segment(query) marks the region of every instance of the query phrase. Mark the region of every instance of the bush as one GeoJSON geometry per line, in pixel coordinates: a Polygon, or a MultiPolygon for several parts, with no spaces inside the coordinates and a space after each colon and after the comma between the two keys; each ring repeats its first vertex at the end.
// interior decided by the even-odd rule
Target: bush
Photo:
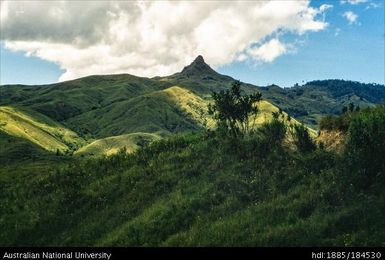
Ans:
{"type": "Polygon", "coordinates": [[[346,156],[353,173],[356,173],[354,184],[362,188],[375,184],[385,183],[385,162],[384,158],[385,152],[385,106],[380,107],[365,109],[362,113],[359,113],[353,118],[348,131],[348,140],[346,148],[346,156]]]}
{"type": "Polygon", "coordinates": [[[262,94],[258,92],[248,95],[241,95],[240,82],[237,81],[233,83],[231,90],[221,91],[218,93],[212,93],[212,97],[214,101],[213,105],[210,104],[208,108],[209,114],[211,114],[217,122],[219,128],[225,129],[233,138],[236,138],[244,135],[250,132],[250,123],[258,113],[258,108],[257,104],[261,99],[262,94]]]}
{"type": "Polygon", "coordinates": [[[258,132],[262,135],[262,139],[261,141],[267,144],[269,148],[272,148],[277,147],[281,145],[285,137],[287,129],[285,124],[279,120],[275,118],[271,121],[263,124],[258,130],[258,132]]]}
{"type": "Polygon", "coordinates": [[[301,125],[294,125],[294,131],[293,135],[294,143],[299,151],[303,153],[305,153],[313,151],[316,149],[316,146],[309,134],[308,130],[305,126],[301,125]]]}
{"type": "Polygon", "coordinates": [[[320,121],[320,129],[323,130],[337,130],[345,132],[348,130],[350,123],[352,115],[352,113],[346,113],[340,116],[329,116],[323,117],[320,121]]]}

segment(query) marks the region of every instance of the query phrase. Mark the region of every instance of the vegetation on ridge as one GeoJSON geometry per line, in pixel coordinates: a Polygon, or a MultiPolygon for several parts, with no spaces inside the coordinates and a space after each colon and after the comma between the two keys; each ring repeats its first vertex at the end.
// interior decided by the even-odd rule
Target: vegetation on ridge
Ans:
{"type": "Polygon", "coordinates": [[[381,160],[385,150],[384,139],[385,107],[378,107],[363,110],[354,114],[348,129],[346,143],[348,148],[340,155],[315,145],[306,133],[307,129],[298,127],[292,131],[295,147],[285,141],[288,129],[279,113],[252,132],[235,138],[217,131],[178,135],[151,143],[131,154],[122,152],[112,156],[98,159],[74,160],[66,165],[50,166],[50,170],[6,171],[0,168],[0,196],[1,228],[0,241],[1,245],[78,245],[167,246],[294,246],[351,245],[383,246],[385,239],[385,224],[383,216],[385,202],[384,179],[385,166],[381,160]]]}
{"type": "Polygon", "coordinates": [[[41,86],[0,86],[0,148],[0,246],[46,246],[53,245],[92,246],[96,245],[151,246],[384,246],[385,240],[385,183],[383,154],[385,154],[385,106],[375,106],[385,95],[383,86],[346,81],[330,80],[313,82],[290,89],[283,89],[273,85],[266,88],[240,83],[244,93],[230,90],[233,78],[215,72],[204,61],[200,56],[181,72],[167,77],[143,78],[127,75],[92,76],[66,82],[41,86]],[[304,122],[313,126],[321,119],[320,134],[314,142],[315,131],[298,122],[297,115],[304,122]],[[326,144],[324,137],[338,138],[339,146],[326,144]],[[213,102],[210,116],[207,105],[213,102]],[[262,92],[264,100],[260,100],[258,92],[262,92]],[[328,113],[334,115],[321,120],[328,113]],[[73,150],[85,145],[72,155],[73,150]],[[255,123],[255,127],[249,127],[248,123],[255,123]]]}

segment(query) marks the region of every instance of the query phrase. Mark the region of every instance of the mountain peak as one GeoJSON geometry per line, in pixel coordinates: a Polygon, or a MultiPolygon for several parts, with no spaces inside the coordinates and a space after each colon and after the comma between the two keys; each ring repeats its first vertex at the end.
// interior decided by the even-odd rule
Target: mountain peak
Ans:
{"type": "Polygon", "coordinates": [[[194,63],[205,63],[204,59],[202,55],[198,55],[193,62],[194,63]]]}
{"type": "Polygon", "coordinates": [[[188,76],[201,75],[199,76],[210,74],[217,74],[204,60],[204,58],[200,55],[198,55],[192,63],[184,68],[181,73],[186,75],[188,76]]]}

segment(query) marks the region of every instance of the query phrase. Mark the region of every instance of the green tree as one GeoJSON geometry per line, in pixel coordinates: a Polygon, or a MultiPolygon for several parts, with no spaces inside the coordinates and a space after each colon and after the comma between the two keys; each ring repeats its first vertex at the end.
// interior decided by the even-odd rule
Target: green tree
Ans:
{"type": "Polygon", "coordinates": [[[213,115],[214,119],[217,121],[218,127],[224,129],[234,138],[245,135],[250,132],[252,124],[249,122],[255,122],[255,117],[258,112],[258,103],[261,99],[262,94],[258,92],[250,95],[241,95],[241,85],[239,81],[235,81],[230,90],[221,91],[218,93],[213,92],[212,97],[214,101],[214,104],[210,104],[208,108],[209,114],[213,115]]]}

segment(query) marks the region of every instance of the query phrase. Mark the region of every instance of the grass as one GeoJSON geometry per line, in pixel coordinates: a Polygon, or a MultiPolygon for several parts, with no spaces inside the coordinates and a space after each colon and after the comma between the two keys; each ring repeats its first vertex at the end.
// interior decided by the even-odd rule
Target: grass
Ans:
{"type": "Polygon", "coordinates": [[[118,136],[114,136],[96,140],[87,145],[82,147],[74,153],[77,155],[84,156],[110,156],[115,154],[124,149],[129,153],[131,153],[147,144],[160,139],[158,135],[154,134],[144,133],[132,133],[118,136]]]}
{"type": "Polygon", "coordinates": [[[49,151],[54,152],[58,150],[62,152],[72,149],[75,149],[85,143],[84,140],[81,138],[74,132],[68,129],[62,125],[43,115],[29,109],[25,108],[6,106],[0,106],[0,130],[10,135],[23,138],[49,151]]]}
{"type": "MultiPolygon", "coordinates": [[[[148,138],[155,140],[157,136],[164,137],[173,134],[194,131],[205,128],[215,128],[215,121],[208,115],[207,107],[211,100],[210,98],[202,98],[190,90],[176,86],[115,103],[106,107],[84,113],[67,121],[66,125],[84,134],[84,129],[77,127],[82,125],[90,132],[96,133],[96,140],[88,135],[88,139],[95,140],[85,146],[86,142],[75,133],[57,122],[31,109],[6,106],[0,108],[1,129],[6,133],[26,139],[51,152],[72,150],[81,155],[112,155],[125,146],[130,153],[138,147],[133,140],[138,138],[138,133],[148,133],[148,138]]],[[[264,100],[259,103],[260,110],[255,120],[256,125],[260,125],[272,119],[272,113],[280,111],[277,107],[264,100]]],[[[286,124],[298,124],[299,122],[293,118],[289,122],[287,113],[283,112],[281,116],[286,124]]],[[[314,136],[315,130],[309,129],[314,136]]]]}
{"type": "Polygon", "coordinates": [[[191,91],[187,89],[177,86],[173,86],[162,91],[168,95],[169,99],[176,103],[176,105],[184,111],[200,125],[204,127],[212,128],[215,127],[215,122],[208,114],[207,108],[210,101],[202,98],[191,91]]]}
{"type": "MultiPolygon", "coordinates": [[[[127,74],[90,76],[70,81],[48,85],[34,86],[13,85],[0,86],[1,90],[0,105],[7,106],[18,106],[27,107],[67,126],[77,133],[90,139],[95,139],[137,132],[147,132],[165,135],[172,133],[195,129],[191,124],[184,122],[175,114],[175,110],[184,106],[187,110],[193,111],[191,115],[199,124],[203,123],[200,114],[202,108],[195,109],[179,98],[174,98],[177,91],[173,86],[179,86],[192,94],[194,102],[207,102],[206,97],[215,92],[230,88],[234,81],[231,77],[219,74],[204,64],[196,64],[186,68],[183,72],[165,77],[148,78],[132,76],[127,74]],[[155,96],[162,96],[161,92],[167,89],[166,94],[176,102],[184,102],[173,108],[174,112],[170,111],[170,103],[163,97],[160,104],[153,104],[155,96]],[[161,123],[158,114],[165,110],[173,120],[172,125],[161,123]],[[144,113],[143,122],[138,120],[138,113],[144,113]],[[127,119],[121,116],[132,117],[133,121],[127,119]],[[154,119],[159,122],[152,123],[154,119]],[[135,109],[130,108],[135,105],[135,109]]],[[[246,94],[258,91],[262,93],[264,99],[275,106],[281,108],[292,117],[316,130],[320,118],[328,114],[339,114],[343,107],[352,102],[362,108],[385,102],[385,89],[383,85],[369,84],[347,81],[327,80],[308,83],[303,86],[284,89],[275,86],[263,87],[242,83],[242,88],[246,94]]]]}
{"type": "MultiPolygon", "coordinates": [[[[29,167],[28,171],[18,170],[19,165],[14,165],[13,171],[0,170],[0,182],[3,188],[0,192],[1,228],[0,245],[127,246],[383,246],[385,239],[384,220],[383,216],[385,201],[383,168],[375,168],[381,172],[368,175],[371,185],[361,186],[362,180],[356,177],[369,171],[355,167],[357,157],[350,161],[350,154],[339,154],[319,148],[305,153],[287,147],[285,142],[270,142],[275,136],[268,136],[273,132],[259,132],[239,140],[224,139],[211,132],[197,134],[184,134],[156,141],[131,154],[121,153],[99,159],[73,160],[63,165],[47,165],[46,171],[39,167],[29,167]]],[[[383,131],[378,131],[378,119],[384,120],[384,112],[380,110],[370,117],[366,116],[358,117],[355,122],[358,131],[361,122],[370,125],[373,139],[383,138],[383,131]]],[[[362,165],[371,165],[373,160],[379,165],[377,157],[363,157],[362,165]]],[[[378,147],[378,154],[383,153],[384,145],[378,147]]],[[[356,149],[365,149],[361,146],[356,149]]]]}
{"type": "Polygon", "coordinates": [[[205,131],[205,126],[216,128],[206,109],[211,92],[229,88],[234,80],[200,64],[168,77],[151,79],[125,75],[91,76],[71,81],[41,86],[0,86],[0,147],[0,245],[5,246],[52,246],[56,245],[89,246],[99,245],[146,246],[321,246],[384,246],[385,236],[384,164],[381,156],[384,152],[383,109],[361,112],[352,122],[351,133],[340,137],[351,146],[338,153],[333,149],[316,148],[305,152],[297,149],[288,134],[277,137],[286,128],[274,129],[281,124],[300,124],[292,116],[313,126],[322,115],[339,112],[342,106],[354,101],[362,107],[381,102],[383,95],[382,86],[338,81],[315,82],[288,90],[273,86],[261,88],[248,84],[242,84],[246,94],[261,90],[264,99],[260,104],[260,112],[256,120],[257,130],[249,136],[236,140],[226,138],[214,131],[205,131]],[[74,150],[84,144],[83,138],[93,142],[77,151],[80,156],[56,155],[52,151],[74,150]],[[284,110],[279,116],[279,122],[270,123],[272,112],[279,112],[279,107],[284,110]],[[130,153],[115,152],[125,146],[130,153]]]}

